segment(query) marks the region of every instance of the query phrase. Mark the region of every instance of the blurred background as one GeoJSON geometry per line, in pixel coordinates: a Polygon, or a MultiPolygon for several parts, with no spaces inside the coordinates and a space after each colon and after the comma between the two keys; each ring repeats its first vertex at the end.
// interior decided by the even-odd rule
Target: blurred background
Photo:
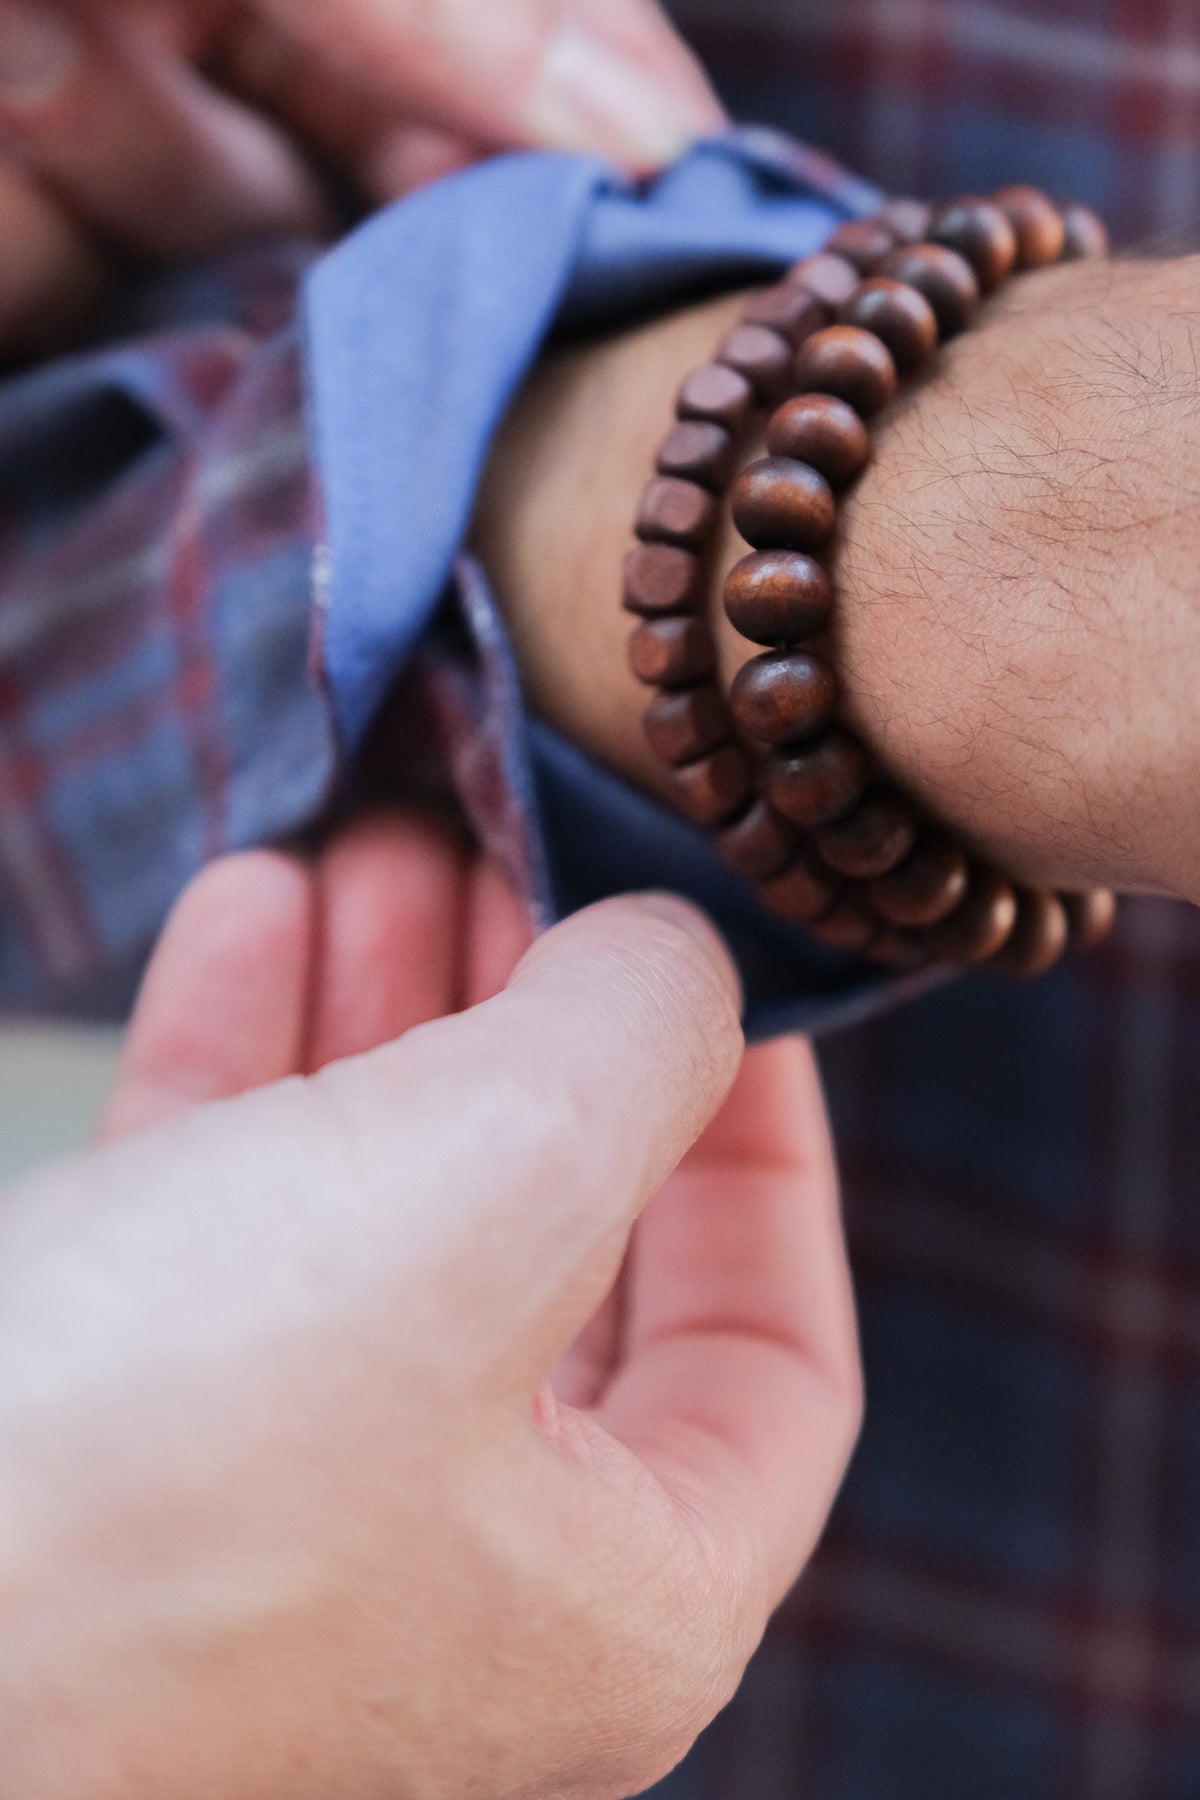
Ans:
{"type": "Polygon", "coordinates": [[[121,1036],[116,1028],[16,1022],[0,1023],[0,1184],[53,1156],[83,1144],[93,1131],[113,1077],[121,1036]]]}
{"type": "Polygon", "coordinates": [[[1085,202],[1102,213],[1117,243],[1194,232],[1200,211],[1200,15],[1196,0],[886,0],[666,0],[666,8],[700,53],[735,117],[780,125],[824,148],[889,191],[926,195],[990,191],[1017,177],[1085,202]]]}

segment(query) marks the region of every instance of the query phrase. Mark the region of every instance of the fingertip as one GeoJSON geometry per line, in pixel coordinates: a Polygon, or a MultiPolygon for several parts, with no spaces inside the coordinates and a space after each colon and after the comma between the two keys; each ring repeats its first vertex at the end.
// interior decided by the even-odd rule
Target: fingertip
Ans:
{"type": "Polygon", "coordinates": [[[210,865],[189,885],[172,910],[145,975],[129,1031],[114,1093],[101,1127],[102,1140],[148,1128],[193,1105],[229,1097],[293,1073],[298,1064],[307,999],[307,971],[313,943],[315,900],[312,876],[299,861],[282,853],[262,850],[228,857],[210,865]]]}
{"type": "Polygon", "coordinates": [[[367,817],[345,828],[321,855],[317,872],[319,960],[306,1062],[312,1070],[376,1047],[456,1008],[461,979],[460,944],[464,903],[464,856],[451,832],[415,812],[391,812],[367,817]]]}
{"type": "Polygon", "coordinates": [[[464,1002],[467,1006],[477,1005],[501,993],[533,942],[533,930],[528,909],[493,858],[487,855],[478,860],[470,879],[466,941],[467,963],[464,1002]]]}
{"type": "Polygon", "coordinates": [[[743,996],[740,974],[725,941],[707,914],[698,906],[678,894],[664,890],[651,890],[605,901],[595,910],[605,928],[631,932],[661,956],[674,972],[700,978],[709,992],[709,1000],[737,1042],[739,1061],[743,1045],[741,1022],[743,996]]]}
{"type": "Polygon", "coordinates": [[[653,171],[678,158],[698,138],[720,127],[721,115],[706,85],[700,80],[681,45],[672,44],[668,54],[659,42],[652,53],[634,53],[612,30],[568,18],[549,41],[526,106],[526,127],[533,142],[550,147],[610,156],[638,173],[653,171]]]}
{"type": "Polygon", "coordinates": [[[138,1006],[154,998],[154,992],[184,965],[209,964],[230,974],[233,962],[248,964],[255,952],[274,964],[285,951],[290,955],[297,932],[306,932],[311,923],[314,890],[311,872],[299,859],[281,851],[258,849],[226,856],[208,865],[186,887],[171,910],[143,984],[138,1006]]]}
{"type": "Polygon", "coordinates": [[[537,940],[521,962],[510,985],[542,981],[579,994],[580,1017],[593,1016],[606,1000],[623,1017],[621,1027],[674,1070],[678,1080],[688,1082],[703,1112],[714,1111],[733,1082],[744,1051],[741,982],[730,953],[713,925],[697,907],[673,893],[654,891],[608,899],[576,913],[537,940]]]}
{"type": "Polygon", "coordinates": [[[740,1019],[743,1002],[740,974],[725,941],[710,918],[701,908],[677,894],[664,890],[652,890],[630,897],[631,904],[644,916],[661,921],[688,939],[702,954],[721,985],[729,994],[740,1019]]]}

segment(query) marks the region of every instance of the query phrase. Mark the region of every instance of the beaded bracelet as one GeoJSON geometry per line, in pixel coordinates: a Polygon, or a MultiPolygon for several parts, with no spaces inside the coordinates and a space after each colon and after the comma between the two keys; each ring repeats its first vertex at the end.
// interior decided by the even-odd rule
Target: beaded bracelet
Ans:
{"type": "Polygon", "coordinates": [[[1112,924],[1116,903],[1109,892],[1055,893],[1018,886],[963,847],[888,781],[856,734],[838,716],[838,685],[828,658],[805,646],[828,630],[835,600],[828,571],[814,554],[833,537],[839,493],[861,473],[870,453],[866,421],[892,401],[900,382],[971,321],[980,299],[1015,272],[1106,252],[1105,227],[1086,207],[1058,208],[1037,190],[1022,186],[934,207],[914,200],[892,200],[871,219],[843,224],[823,252],[797,263],[780,282],[756,295],[711,362],[687,375],[676,398],[676,422],[657,450],[656,473],[645,488],[624,573],[623,606],[638,617],[628,652],[635,677],[656,690],[643,718],[648,745],[668,770],[671,799],[695,823],[715,829],[725,862],[755,883],[773,912],[809,927],[824,943],[903,968],[932,962],[985,963],[1013,974],[1040,974],[1069,947],[1098,943],[1112,924]],[[717,684],[717,641],[705,615],[706,555],[728,490],[734,523],[753,551],[730,572],[723,595],[727,616],[741,635],[768,649],[741,668],[726,699],[717,684]],[[768,457],[736,473],[765,411],[768,457]]]}

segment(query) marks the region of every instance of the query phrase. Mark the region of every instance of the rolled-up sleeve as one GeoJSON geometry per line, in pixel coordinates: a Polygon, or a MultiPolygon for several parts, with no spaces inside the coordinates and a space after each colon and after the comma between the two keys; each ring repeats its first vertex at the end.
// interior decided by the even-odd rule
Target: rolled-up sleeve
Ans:
{"type": "Polygon", "coordinates": [[[11,381],[0,392],[0,997],[8,1004],[86,1004],[129,979],[181,886],[211,857],[303,830],[347,782],[362,746],[402,674],[420,684],[430,754],[442,761],[479,836],[503,862],[540,924],[621,888],[669,885],[694,895],[721,923],[743,967],[750,1028],[758,1033],[849,1018],[880,1003],[881,976],[768,915],[697,832],[530,720],[485,572],[462,549],[494,431],[544,346],[556,334],[613,325],[721,284],[760,280],[823,243],[838,220],[870,208],[878,196],[817,154],[771,134],[739,132],[699,148],[654,183],[635,184],[587,158],[533,154],[504,157],[452,178],[376,216],[325,257],[289,244],[256,249],[150,291],[119,342],[11,381]]]}

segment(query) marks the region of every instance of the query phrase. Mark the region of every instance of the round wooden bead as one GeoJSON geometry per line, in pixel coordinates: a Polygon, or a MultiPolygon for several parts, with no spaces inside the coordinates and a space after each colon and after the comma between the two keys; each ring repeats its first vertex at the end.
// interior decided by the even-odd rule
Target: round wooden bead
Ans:
{"type": "Polygon", "coordinates": [[[780,550],[759,551],[740,560],[727,577],[723,600],[729,621],[740,634],[758,644],[773,645],[799,642],[824,627],[832,610],[833,596],[829,577],[823,566],[805,554],[780,550]]]}
{"type": "Polygon", "coordinates": [[[710,755],[671,771],[668,791],[674,806],[696,825],[710,827],[720,824],[741,808],[749,797],[753,784],[753,774],[745,754],[737,745],[727,744],[710,755]]]}
{"type": "Polygon", "coordinates": [[[668,476],[653,478],[644,488],[635,527],[636,535],[645,542],[668,544],[690,549],[701,548],[709,539],[717,521],[718,509],[715,496],[697,483],[668,476]]]}
{"type": "Polygon", "coordinates": [[[866,951],[880,930],[879,918],[865,894],[859,888],[849,888],[841,893],[832,904],[809,928],[819,940],[830,947],[848,951],[866,951]]]}
{"type": "Polygon", "coordinates": [[[639,544],[627,552],[624,562],[623,587],[623,604],[626,610],[642,616],[655,616],[693,609],[701,598],[701,563],[691,551],[672,546],[639,544]]]}
{"type": "Polygon", "coordinates": [[[1078,260],[1102,257],[1107,254],[1109,246],[1108,232],[1101,219],[1087,207],[1077,204],[1073,204],[1064,208],[1061,216],[1064,230],[1064,242],[1061,254],[1063,260],[1078,260]]]}
{"type": "Polygon", "coordinates": [[[757,656],[743,666],[732,683],[728,704],[738,725],[748,735],[765,743],[784,744],[811,736],[828,722],[836,702],[837,688],[833,672],[824,661],[803,652],[788,650],[757,656]]]}
{"type": "Polygon", "coordinates": [[[923,835],[903,863],[891,873],[877,879],[870,890],[881,917],[890,924],[915,928],[928,927],[945,918],[957,908],[967,892],[970,871],[965,853],[942,835],[930,832],[923,835]]]}
{"type": "Polygon", "coordinates": [[[932,354],[938,344],[938,323],[932,308],[924,296],[912,287],[888,277],[875,277],[862,283],[839,313],[840,322],[860,327],[873,333],[887,346],[900,374],[909,374],[932,354]]]}
{"type": "Polygon", "coordinates": [[[966,895],[955,911],[929,929],[927,937],[930,948],[939,959],[957,963],[971,964],[987,961],[999,951],[1011,935],[1017,918],[1017,898],[1011,884],[992,869],[974,868],[966,895]]]}
{"type": "Polygon", "coordinates": [[[1017,241],[1013,227],[1000,207],[986,200],[970,196],[954,200],[936,210],[930,222],[928,234],[930,240],[957,252],[971,265],[982,293],[992,292],[1012,271],[1017,259],[1017,241]]]}
{"type": "Polygon", "coordinates": [[[733,477],[737,465],[738,445],[731,433],[722,426],[703,420],[688,420],[676,424],[660,444],[655,465],[659,474],[693,481],[712,491],[722,492],[733,477]]]}
{"type": "Polygon", "coordinates": [[[728,334],[718,350],[718,360],[740,372],[752,385],[759,399],[765,404],[774,404],[791,389],[793,346],[779,331],[760,324],[744,323],[728,334]]]}
{"type": "Polygon", "coordinates": [[[943,245],[921,243],[897,249],[885,258],[878,272],[915,288],[926,298],[937,317],[940,337],[944,340],[965,328],[970,321],[980,299],[979,285],[970,264],[955,251],[943,245]]]}
{"type": "Polygon", "coordinates": [[[768,799],[785,817],[812,830],[848,813],[861,797],[872,774],[867,754],[857,739],[840,728],[832,728],[810,745],[773,751],[763,766],[763,787],[768,799]]]}
{"type": "Polygon", "coordinates": [[[767,446],[771,455],[789,457],[812,466],[834,486],[842,486],[859,473],[870,456],[870,440],[862,419],[845,401],[828,394],[809,393],[790,398],[772,415],[767,428],[767,446]]]}
{"type": "Polygon", "coordinates": [[[1005,214],[1015,234],[1017,250],[1016,267],[1023,270],[1046,265],[1057,261],[1063,254],[1065,239],[1064,224],[1059,211],[1045,194],[1032,186],[1017,184],[1000,189],[992,198],[994,203],[1005,214]]]}
{"type": "Polygon", "coordinates": [[[676,397],[676,413],[679,420],[698,419],[721,425],[736,435],[741,435],[748,427],[754,414],[755,396],[751,384],[743,374],[721,363],[713,362],[701,366],[686,377],[676,397]]]}
{"type": "Polygon", "coordinates": [[[849,221],[838,228],[828,242],[827,251],[840,257],[853,265],[860,275],[869,275],[878,263],[897,243],[897,237],[877,218],[873,219],[849,221]]]}
{"type": "Polygon", "coordinates": [[[842,882],[806,851],[802,849],[782,873],[762,883],[759,889],[760,896],[772,912],[789,921],[809,925],[827,911],[841,890],[842,882]]]}
{"type": "Polygon", "coordinates": [[[843,820],[819,832],[816,842],[821,858],[837,872],[845,876],[867,879],[888,874],[905,860],[915,844],[918,826],[913,808],[902,796],[886,790],[876,790],[864,797],[860,805],[843,820]]]}
{"type": "Polygon", "coordinates": [[[1108,890],[1097,889],[1086,892],[1060,895],[1068,920],[1071,948],[1085,950],[1099,944],[1110,932],[1115,922],[1117,907],[1115,895],[1108,890]]]}
{"type": "Polygon", "coordinates": [[[749,880],[764,881],[781,872],[796,852],[800,839],[799,830],[759,796],[740,818],[725,827],[717,839],[718,848],[727,865],[749,880]]]}
{"type": "Polygon", "coordinates": [[[656,695],[643,715],[644,734],[653,753],[661,760],[674,766],[692,761],[714,749],[730,736],[730,715],[725,699],[714,685],[706,684],[680,690],[667,690],[656,695]]]}
{"type": "Polygon", "coordinates": [[[763,290],[748,303],[743,314],[743,323],[762,326],[777,331],[795,348],[814,331],[829,323],[831,309],[806,288],[785,281],[763,290]]]}
{"type": "Polygon", "coordinates": [[[895,927],[883,926],[870,943],[868,953],[871,959],[899,969],[915,969],[926,965],[931,959],[931,954],[925,935],[895,927]]]}
{"type": "Polygon", "coordinates": [[[643,621],[631,635],[628,648],[630,667],[638,680],[648,685],[673,687],[693,683],[711,674],[714,666],[714,643],[707,623],[694,616],[685,615],[643,621]]]}
{"type": "Polygon", "coordinates": [[[888,202],[874,215],[876,222],[890,232],[898,244],[902,245],[919,242],[925,239],[933,209],[929,203],[911,198],[897,198],[888,202]]]}
{"type": "Polygon", "coordinates": [[[1002,948],[990,961],[988,966],[1006,974],[1022,977],[1032,977],[1046,972],[1062,955],[1069,942],[1069,926],[1065,907],[1055,894],[1021,889],[1018,896],[1017,919],[1012,932],[1002,948]]]}
{"type": "Polygon", "coordinates": [[[897,387],[897,370],[890,351],[873,333],[851,325],[835,325],[813,334],[795,354],[795,383],[801,391],[811,390],[831,394],[844,400],[863,416],[872,415],[893,398],[897,387]]]}
{"type": "Polygon", "coordinates": [[[736,480],[731,493],[731,506],[734,523],[747,542],[759,549],[780,548],[804,551],[813,549],[828,539],[836,520],[836,508],[830,486],[816,470],[791,458],[769,457],[750,465],[736,480]]]}
{"type": "Polygon", "coordinates": [[[827,252],[821,252],[806,258],[794,265],[787,275],[787,282],[812,295],[831,312],[844,302],[857,284],[860,277],[858,269],[846,258],[827,252]]]}

